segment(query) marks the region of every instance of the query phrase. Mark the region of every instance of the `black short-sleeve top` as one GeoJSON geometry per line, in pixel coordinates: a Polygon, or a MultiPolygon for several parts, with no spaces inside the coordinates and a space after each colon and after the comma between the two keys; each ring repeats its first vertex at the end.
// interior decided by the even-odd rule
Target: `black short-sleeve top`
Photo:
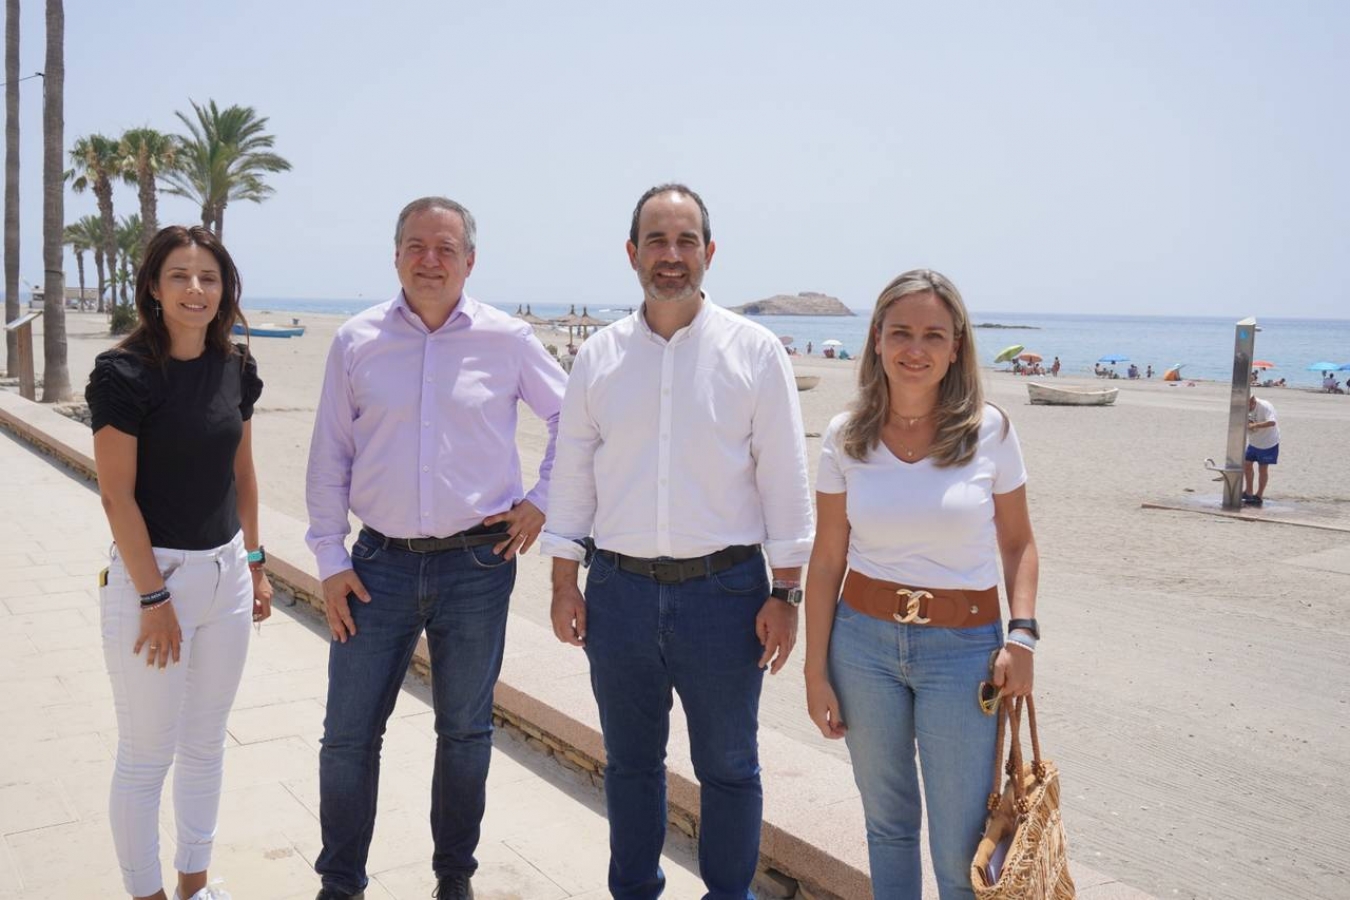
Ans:
{"type": "Polygon", "coordinates": [[[236,500],[234,464],[245,421],[250,419],[263,386],[253,357],[239,344],[228,358],[209,350],[193,360],[169,360],[163,368],[131,348],[108,350],[97,357],[86,392],[94,432],[108,425],[137,438],[137,467],[135,496],[154,547],[187,550],[211,549],[230,542],[240,529],[236,500]]]}

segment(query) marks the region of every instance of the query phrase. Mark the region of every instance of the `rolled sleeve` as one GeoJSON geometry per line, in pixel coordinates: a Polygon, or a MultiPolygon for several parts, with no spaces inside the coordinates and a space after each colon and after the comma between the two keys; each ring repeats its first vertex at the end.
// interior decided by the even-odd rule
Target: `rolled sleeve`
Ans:
{"type": "Polygon", "coordinates": [[[524,345],[518,390],[522,400],[546,425],[549,437],[535,486],[527,492],[525,499],[547,514],[549,510],[551,477],[554,466],[560,417],[567,378],[560,365],[544,348],[531,329],[524,336],[524,345]]]}
{"type": "Polygon", "coordinates": [[[584,549],[575,541],[591,535],[597,504],[596,484],[594,468],[596,448],[600,445],[600,431],[589,411],[587,355],[584,351],[577,358],[567,382],[557,427],[556,454],[551,474],[548,518],[539,543],[542,555],[580,560],[584,558],[584,549]]]}
{"type": "Polygon", "coordinates": [[[353,567],[344,540],[350,531],[348,518],[352,464],[355,454],[352,424],[355,418],[354,402],[350,390],[343,339],[340,332],[330,349],[311,443],[306,482],[306,498],[309,520],[306,542],[315,556],[322,580],[353,567]]]}
{"type": "Polygon", "coordinates": [[[763,347],[751,439],[751,448],[756,461],[756,484],[762,506],[767,536],[764,547],[770,566],[776,568],[792,568],[805,565],[809,559],[814,536],[814,516],[801,413],[790,361],[780,345],[774,343],[763,347]]]}

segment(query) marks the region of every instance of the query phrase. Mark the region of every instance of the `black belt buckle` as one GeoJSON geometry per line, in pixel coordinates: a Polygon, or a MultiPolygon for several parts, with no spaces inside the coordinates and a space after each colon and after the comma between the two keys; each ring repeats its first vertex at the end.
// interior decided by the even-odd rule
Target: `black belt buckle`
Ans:
{"type": "Polygon", "coordinates": [[[654,559],[648,561],[649,575],[655,581],[662,584],[678,584],[684,581],[681,563],[675,560],[668,560],[654,559]]]}

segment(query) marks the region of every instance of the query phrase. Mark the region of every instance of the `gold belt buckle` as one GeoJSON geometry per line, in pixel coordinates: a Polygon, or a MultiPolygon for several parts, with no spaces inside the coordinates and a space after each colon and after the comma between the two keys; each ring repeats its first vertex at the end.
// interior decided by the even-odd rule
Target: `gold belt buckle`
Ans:
{"type": "Polygon", "coordinates": [[[927,624],[931,621],[929,617],[920,616],[920,604],[923,599],[933,599],[933,595],[929,592],[924,590],[913,591],[906,588],[902,588],[896,591],[897,596],[905,599],[905,612],[903,617],[899,611],[893,614],[893,618],[898,622],[904,624],[927,624]]]}

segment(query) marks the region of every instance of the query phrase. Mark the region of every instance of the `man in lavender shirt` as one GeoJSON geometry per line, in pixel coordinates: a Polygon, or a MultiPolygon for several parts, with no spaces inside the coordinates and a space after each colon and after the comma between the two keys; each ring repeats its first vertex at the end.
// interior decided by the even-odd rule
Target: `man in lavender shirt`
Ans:
{"type": "Polygon", "coordinates": [[[515,579],[515,556],[530,549],[542,527],[565,375],[527,325],[462,293],[475,261],[475,222],[468,209],[443,197],[412,201],[400,214],[395,233],[395,263],[402,289],[393,299],[356,315],[339,329],[330,351],[311,447],[307,479],[308,543],[317,557],[330,631],[329,691],[320,761],[320,812],[323,847],[314,864],[323,881],[318,900],[364,897],[367,857],[374,828],[382,736],[419,637],[425,629],[431,660],[437,743],[432,788],[433,866],[440,900],[471,897],[491,749],[493,689],[501,667],[509,598],[515,579]],[[534,489],[524,492],[515,440],[518,400],[547,422],[550,438],[534,489]],[[349,554],[345,546],[349,510],[364,524],[349,554]]]}

